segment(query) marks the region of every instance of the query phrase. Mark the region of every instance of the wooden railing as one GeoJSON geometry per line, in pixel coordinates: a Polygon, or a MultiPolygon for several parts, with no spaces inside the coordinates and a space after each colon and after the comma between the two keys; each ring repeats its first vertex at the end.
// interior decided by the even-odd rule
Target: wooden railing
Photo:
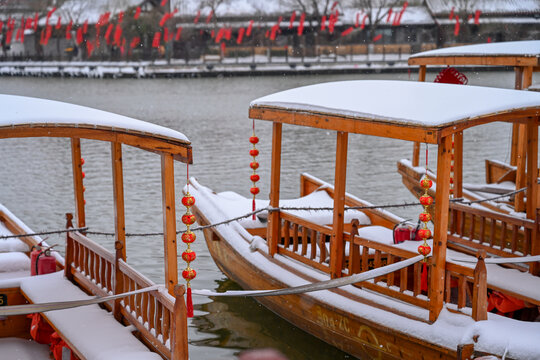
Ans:
{"type": "Polygon", "coordinates": [[[292,258],[322,271],[326,273],[330,273],[330,265],[328,260],[330,252],[330,240],[332,233],[332,229],[327,226],[318,225],[301,218],[285,212],[280,212],[280,226],[282,237],[281,242],[278,243],[278,253],[292,258]]]}
{"type": "MultiPolygon", "coordinates": [[[[187,359],[187,321],[183,287],[179,286],[175,289],[175,298],[163,290],[156,290],[138,294],[127,297],[122,300],[104,304],[108,309],[113,311],[115,317],[122,322],[131,324],[136,328],[147,345],[167,359],[187,359]]],[[[132,291],[149,287],[155,284],[104,248],[78,232],[73,232],[67,234],[65,274],[67,278],[77,283],[88,292],[101,296],[132,291]]]]}
{"type": "Polygon", "coordinates": [[[500,213],[492,212],[462,204],[454,203],[450,203],[450,219],[448,240],[450,241],[449,246],[459,247],[461,250],[472,249],[471,253],[475,253],[477,249],[484,250],[488,253],[503,257],[522,256],[531,254],[531,237],[536,225],[534,221],[529,219],[522,219],[500,213]]]}

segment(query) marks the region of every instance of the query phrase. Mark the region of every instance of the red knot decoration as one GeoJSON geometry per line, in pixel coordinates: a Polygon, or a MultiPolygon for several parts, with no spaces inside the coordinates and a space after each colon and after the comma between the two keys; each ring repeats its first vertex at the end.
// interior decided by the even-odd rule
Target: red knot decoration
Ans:
{"type": "MultiPolygon", "coordinates": [[[[254,146],[249,152],[250,156],[252,156],[253,160],[250,164],[250,167],[253,171],[251,176],[249,177],[252,182],[252,186],[250,189],[251,194],[253,195],[252,206],[252,211],[256,211],[256,195],[259,194],[260,190],[257,186],[256,183],[260,180],[260,176],[256,172],[259,167],[259,163],[256,161],[256,157],[259,155],[259,151],[256,147],[256,145],[259,141],[259,138],[255,134],[255,122],[253,119],[253,131],[252,135],[249,139],[249,142],[254,146]]],[[[252,216],[252,220],[256,220],[256,216],[254,213],[252,216]]]]}
{"type": "Polygon", "coordinates": [[[187,267],[182,272],[182,277],[186,280],[187,290],[187,297],[186,301],[187,315],[189,317],[193,317],[193,307],[191,287],[190,283],[197,275],[196,271],[189,266],[196,258],[196,252],[192,250],[190,246],[196,240],[196,235],[190,230],[190,226],[193,225],[196,220],[195,215],[191,213],[191,208],[195,203],[195,198],[189,194],[189,174],[188,179],[187,190],[184,197],[182,199],[182,203],[186,208],[186,212],[182,217],[182,221],[186,226],[186,231],[181,236],[182,241],[188,246],[182,254],[182,259],[187,263],[187,267]]]}

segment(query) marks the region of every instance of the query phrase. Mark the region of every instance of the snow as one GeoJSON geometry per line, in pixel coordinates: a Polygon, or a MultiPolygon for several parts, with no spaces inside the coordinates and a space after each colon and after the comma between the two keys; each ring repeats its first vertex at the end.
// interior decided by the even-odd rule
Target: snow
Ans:
{"type": "Polygon", "coordinates": [[[292,113],[297,112],[345,117],[355,119],[368,120],[405,126],[444,127],[468,120],[502,112],[509,112],[516,109],[540,108],[540,93],[483,87],[406,81],[362,80],[323,83],[296,88],[268,95],[251,102],[250,108],[269,108],[287,111],[292,113]]]}
{"type": "Polygon", "coordinates": [[[0,253],[0,273],[12,272],[21,271],[27,271],[28,276],[30,273],[30,260],[28,256],[24,253],[20,252],[11,252],[7,253],[0,253]]]}
{"type": "Polygon", "coordinates": [[[3,110],[0,114],[0,128],[24,125],[40,126],[44,124],[49,125],[65,125],[84,128],[105,128],[111,131],[148,134],[171,139],[189,144],[188,138],[180,132],[157,125],[112,113],[77,105],[56,101],[29,97],[9,95],[0,95],[0,106],[3,110]]]}
{"type": "Polygon", "coordinates": [[[481,10],[484,13],[509,13],[513,14],[523,12],[539,12],[539,5],[537,0],[484,0],[464,1],[432,0],[427,0],[426,3],[432,10],[432,11],[438,15],[442,13],[446,15],[451,11],[452,7],[458,8],[463,7],[467,8],[467,5],[473,13],[477,9],[481,10]]]}
{"type": "Polygon", "coordinates": [[[419,53],[410,56],[410,59],[425,57],[463,56],[515,56],[540,57],[540,40],[530,40],[528,41],[518,41],[480,44],[451,47],[432,50],[419,53]]]}
{"type": "Polygon", "coordinates": [[[31,340],[19,338],[0,338],[0,353],[2,354],[2,358],[14,360],[27,360],[46,359],[50,359],[49,352],[49,346],[45,344],[40,344],[31,340]]]}
{"type": "MultiPolygon", "coordinates": [[[[69,339],[72,344],[88,359],[98,359],[102,360],[109,359],[157,359],[162,359],[157,353],[152,353],[131,333],[130,329],[117,322],[111,314],[102,309],[97,305],[90,305],[85,307],[46,312],[45,314],[60,332],[69,339]]],[[[32,277],[21,280],[21,290],[35,303],[90,299],[91,298],[76,286],[63,277],[62,271],[51,274],[32,277]]]]}

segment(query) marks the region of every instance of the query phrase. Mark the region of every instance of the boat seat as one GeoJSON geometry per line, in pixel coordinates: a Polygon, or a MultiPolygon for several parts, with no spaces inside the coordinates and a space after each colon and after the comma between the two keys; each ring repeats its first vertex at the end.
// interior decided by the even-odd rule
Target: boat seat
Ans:
{"type": "MultiPolygon", "coordinates": [[[[157,360],[162,359],[158,354],[152,352],[139,341],[132,333],[132,329],[117,322],[111,314],[97,305],[90,305],[81,307],[69,309],[45,312],[43,316],[75,353],[86,359],[98,359],[102,360],[123,358],[135,360],[157,360]]],[[[75,285],[63,277],[62,271],[52,274],[29,277],[21,280],[20,287],[22,292],[27,299],[33,303],[41,303],[88,299],[92,298],[75,285]]]]}

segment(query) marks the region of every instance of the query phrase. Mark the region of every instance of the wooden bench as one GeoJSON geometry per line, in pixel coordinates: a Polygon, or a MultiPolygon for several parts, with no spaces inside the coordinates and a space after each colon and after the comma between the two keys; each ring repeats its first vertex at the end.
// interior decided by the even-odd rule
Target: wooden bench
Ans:
{"type": "MultiPolygon", "coordinates": [[[[132,359],[162,359],[159,355],[152,352],[132,334],[133,326],[126,327],[115,320],[112,314],[96,305],[90,305],[71,309],[46,312],[42,314],[46,320],[80,359],[117,359],[121,358],[132,359]]],[[[35,303],[80,300],[91,298],[75,285],[63,277],[61,272],[51,274],[32,277],[21,280],[20,287],[23,294],[30,302],[35,303]]]]}

